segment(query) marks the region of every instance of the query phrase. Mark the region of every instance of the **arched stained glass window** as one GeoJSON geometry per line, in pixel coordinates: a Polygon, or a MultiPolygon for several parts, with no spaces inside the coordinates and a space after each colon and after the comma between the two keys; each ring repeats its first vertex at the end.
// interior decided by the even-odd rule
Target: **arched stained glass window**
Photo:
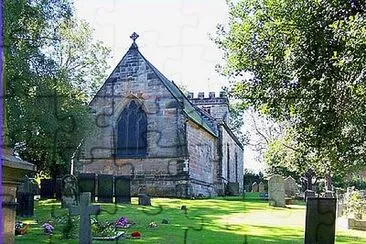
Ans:
{"type": "Polygon", "coordinates": [[[147,128],[147,118],[145,113],[142,109],[141,105],[135,101],[131,101],[121,113],[118,120],[118,125],[117,144],[116,155],[118,158],[141,157],[146,156],[147,148],[147,142],[146,138],[147,128]]]}

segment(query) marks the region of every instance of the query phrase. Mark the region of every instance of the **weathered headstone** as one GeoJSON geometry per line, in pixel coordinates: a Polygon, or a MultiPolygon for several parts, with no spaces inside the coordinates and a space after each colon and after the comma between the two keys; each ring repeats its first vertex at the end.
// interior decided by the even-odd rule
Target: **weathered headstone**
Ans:
{"type": "Polygon", "coordinates": [[[97,176],[93,173],[84,173],[78,175],[79,189],[79,191],[80,193],[85,192],[90,192],[91,194],[91,202],[95,202],[95,194],[96,182],[95,177],[97,176]]]}
{"type": "Polygon", "coordinates": [[[252,185],[252,192],[258,192],[258,186],[257,182],[254,182],[252,185]]]}
{"type": "Polygon", "coordinates": [[[33,183],[31,179],[27,177],[24,177],[21,184],[20,186],[19,184],[16,195],[17,199],[17,204],[16,213],[18,216],[25,217],[33,216],[34,212],[34,198],[33,187],[33,183]]]}
{"type": "Polygon", "coordinates": [[[151,198],[146,194],[138,194],[138,205],[147,206],[151,206],[151,198]]]}
{"type": "Polygon", "coordinates": [[[239,183],[235,182],[231,182],[227,183],[227,194],[230,196],[235,196],[239,195],[239,183]]]}
{"type": "Polygon", "coordinates": [[[77,178],[73,175],[67,175],[62,178],[62,207],[70,207],[76,205],[77,205],[78,189],[78,185],[77,178]]]}
{"type": "Polygon", "coordinates": [[[54,188],[55,190],[54,181],[51,179],[41,179],[41,182],[40,197],[43,199],[53,198],[54,196],[54,188]]]}
{"type": "Polygon", "coordinates": [[[332,191],[333,189],[332,182],[332,178],[330,174],[330,172],[327,172],[325,175],[325,190],[328,191],[332,191]]]}
{"type": "Polygon", "coordinates": [[[296,182],[295,179],[290,176],[284,180],[285,194],[286,196],[291,197],[295,196],[297,192],[298,187],[296,182]]]}
{"type": "Polygon", "coordinates": [[[312,190],[306,190],[304,194],[304,199],[306,202],[308,198],[315,198],[316,196],[314,191],[312,190]]]}
{"type": "Polygon", "coordinates": [[[336,211],[336,198],[308,198],[306,205],[306,212],[305,235],[305,244],[311,244],[318,243],[331,244],[335,242],[335,233],[336,211]]]}
{"type": "Polygon", "coordinates": [[[284,180],[282,176],[275,174],[271,176],[268,181],[268,199],[270,204],[277,207],[284,207],[285,205],[285,197],[284,180]]]}
{"type": "Polygon", "coordinates": [[[113,201],[113,175],[100,174],[97,178],[98,178],[98,202],[112,203],[113,201]]]}
{"type": "Polygon", "coordinates": [[[258,185],[258,191],[261,193],[265,193],[265,184],[261,181],[258,185]]]}
{"type": "Polygon", "coordinates": [[[90,215],[97,215],[100,211],[100,206],[92,205],[90,205],[91,196],[91,192],[84,192],[80,194],[80,202],[79,206],[73,206],[69,208],[69,211],[70,215],[80,215],[80,222],[79,239],[79,243],[85,244],[89,244],[92,243],[91,227],[90,220],[90,215]]]}
{"type": "Polygon", "coordinates": [[[116,176],[115,179],[115,199],[116,203],[131,203],[131,186],[130,177],[126,176],[116,176]]]}

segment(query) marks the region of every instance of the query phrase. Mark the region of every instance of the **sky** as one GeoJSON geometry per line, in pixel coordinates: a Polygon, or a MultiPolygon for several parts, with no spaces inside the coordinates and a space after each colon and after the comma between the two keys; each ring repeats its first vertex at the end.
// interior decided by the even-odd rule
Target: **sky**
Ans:
{"type": "MultiPolygon", "coordinates": [[[[214,36],[217,24],[224,24],[228,22],[228,9],[224,0],[102,0],[75,0],[76,15],[89,22],[94,30],[94,38],[103,42],[112,49],[112,56],[110,73],[130,47],[132,41],[129,37],[134,31],[140,36],[136,41],[141,53],[169,79],[184,86],[196,96],[198,92],[205,92],[206,97],[210,91],[220,92],[221,88],[228,85],[227,79],[219,75],[215,70],[215,65],[222,62],[222,53],[210,38],[209,34],[214,36]]],[[[258,165],[253,159],[252,152],[246,147],[244,157],[246,167],[258,170],[258,165]]]]}

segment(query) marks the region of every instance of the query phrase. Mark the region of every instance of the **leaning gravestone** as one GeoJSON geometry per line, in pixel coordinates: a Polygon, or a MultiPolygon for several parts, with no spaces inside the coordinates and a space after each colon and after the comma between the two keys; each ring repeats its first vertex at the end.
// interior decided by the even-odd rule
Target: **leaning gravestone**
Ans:
{"type": "Polygon", "coordinates": [[[21,185],[19,185],[17,191],[16,195],[17,201],[16,214],[19,216],[24,217],[28,217],[33,216],[34,212],[34,201],[33,184],[32,180],[27,177],[25,177],[22,181],[21,185]]]}
{"type": "Polygon", "coordinates": [[[257,182],[254,182],[252,185],[252,192],[258,192],[258,186],[257,182]]]}
{"type": "Polygon", "coordinates": [[[100,206],[92,205],[90,205],[91,196],[91,192],[83,192],[80,196],[80,202],[79,206],[73,206],[69,208],[69,211],[70,215],[80,215],[80,220],[79,239],[79,243],[82,244],[88,244],[92,243],[91,227],[90,220],[90,215],[97,215],[100,211],[100,206]]]}
{"type": "Polygon", "coordinates": [[[115,179],[115,199],[116,203],[131,203],[131,188],[130,177],[128,176],[116,176],[115,179]]]}
{"type": "Polygon", "coordinates": [[[295,179],[290,176],[284,180],[285,194],[286,196],[291,197],[295,196],[297,192],[298,187],[296,182],[295,179]]]}
{"type": "Polygon", "coordinates": [[[258,188],[260,193],[265,193],[265,184],[261,181],[258,186],[258,188]]]}
{"type": "Polygon", "coordinates": [[[111,203],[113,202],[113,175],[100,174],[97,178],[98,178],[98,202],[111,203]]]}
{"type": "Polygon", "coordinates": [[[73,175],[67,175],[62,178],[62,206],[63,208],[66,207],[68,208],[72,206],[77,205],[78,189],[78,185],[77,178],[73,175]]]}
{"type": "Polygon", "coordinates": [[[43,199],[53,198],[54,196],[54,189],[55,189],[54,185],[54,181],[51,179],[41,179],[40,193],[40,197],[43,199]]]}
{"type": "Polygon", "coordinates": [[[284,180],[282,176],[275,174],[271,176],[268,181],[268,198],[269,202],[272,206],[279,207],[285,207],[285,197],[284,180]]]}
{"type": "Polygon", "coordinates": [[[90,192],[91,194],[91,202],[95,202],[95,194],[96,182],[95,177],[97,176],[93,173],[83,173],[78,175],[79,189],[79,191],[80,193],[85,192],[90,192]]]}
{"type": "Polygon", "coordinates": [[[331,244],[335,242],[335,232],[336,210],[336,198],[308,198],[306,205],[306,212],[305,235],[305,244],[322,243],[327,244],[331,244]]]}

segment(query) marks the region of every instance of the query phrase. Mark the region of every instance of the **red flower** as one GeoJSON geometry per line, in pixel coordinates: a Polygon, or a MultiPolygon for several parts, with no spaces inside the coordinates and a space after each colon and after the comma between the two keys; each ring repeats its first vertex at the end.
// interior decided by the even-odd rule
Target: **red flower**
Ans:
{"type": "Polygon", "coordinates": [[[131,233],[131,237],[134,238],[139,239],[141,237],[141,233],[137,231],[131,233]]]}

